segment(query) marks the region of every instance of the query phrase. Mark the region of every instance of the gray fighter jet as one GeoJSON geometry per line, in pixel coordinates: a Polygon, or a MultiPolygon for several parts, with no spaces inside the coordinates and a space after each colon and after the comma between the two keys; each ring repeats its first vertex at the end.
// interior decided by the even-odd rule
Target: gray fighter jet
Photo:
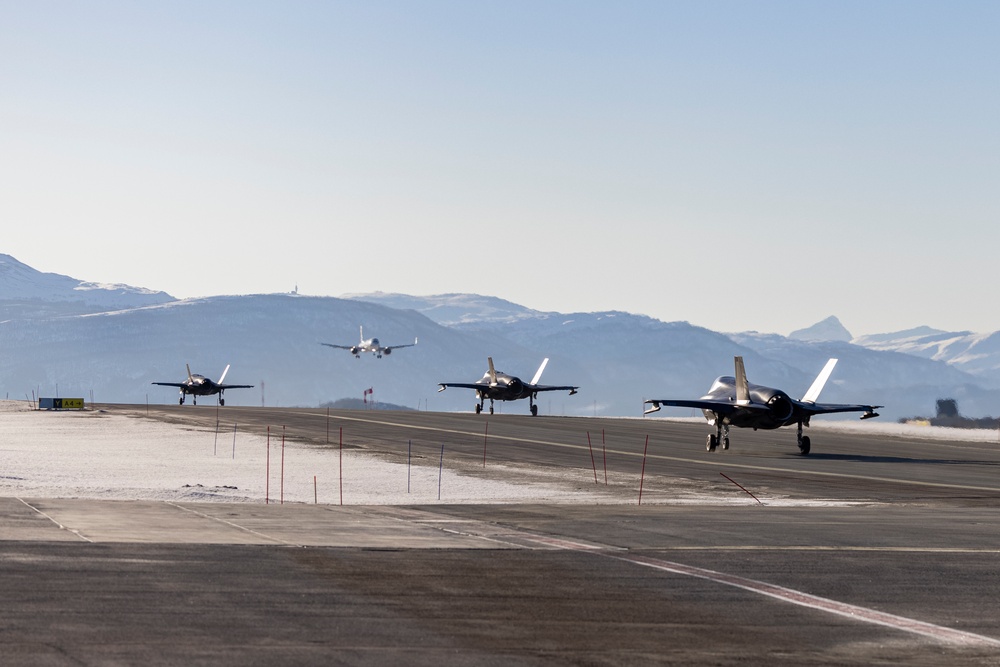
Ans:
{"type": "Polygon", "coordinates": [[[698,399],[652,399],[644,402],[653,405],[644,414],[656,412],[663,406],[701,408],[708,423],[716,427],[716,433],[707,436],[706,450],[713,453],[720,444],[724,450],[729,448],[729,426],[759,429],[774,429],[797,423],[798,448],[803,456],[810,452],[810,438],[802,433],[803,425],[808,426],[811,415],[844,412],[863,412],[861,419],[877,417],[875,410],[884,406],[845,404],[820,404],[816,402],[838,359],[830,359],[801,400],[795,400],[781,390],[748,383],[742,356],[735,356],[735,377],[725,376],[717,378],[706,395],[698,399]]]}
{"type": "Polygon", "coordinates": [[[341,345],[326,343],[319,344],[333,348],[349,350],[356,358],[360,358],[361,353],[371,353],[380,359],[383,355],[389,355],[395,349],[410,347],[414,346],[418,344],[418,340],[416,337],[413,344],[382,346],[378,338],[364,339],[363,330],[363,326],[360,326],[360,340],[358,344],[354,345],[341,345]]]}
{"type": "Polygon", "coordinates": [[[537,384],[549,359],[544,359],[530,383],[525,383],[518,377],[495,370],[492,357],[488,357],[488,370],[481,379],[473,383],[439,383],[439,392],[444,390],[448,387],[457,387],[474,389],[479,400],[475,408],[476,414],[480,414],[483,410],[485,398],[490,400],[489,413],[494,414],[494,400],[509,401],[528,398],[531,416],[537,415],[537,405],[533,404],[538,392],[561,390],[568,390],[570,395],[576,394],[578,386],[554,386],[537,384]]]}
{"type": "Polygon", "coordinates": [[[178,387],[180,391],[179,405],[184,405],[186,395],[191,394],[193,405],[197,404],[197,397],[218,394],[220,407],[225,405],[223,394],[226,389],[243,388],[253,388],[253,385],[228,385],[223,383],[230,366],[226,366],[218,382],[213,381],[201,375],[191,373],[189,365],[186,365],[188,377],[185,381],[179,383],[171,382],[152,382],[156,385],[178,387]]]}

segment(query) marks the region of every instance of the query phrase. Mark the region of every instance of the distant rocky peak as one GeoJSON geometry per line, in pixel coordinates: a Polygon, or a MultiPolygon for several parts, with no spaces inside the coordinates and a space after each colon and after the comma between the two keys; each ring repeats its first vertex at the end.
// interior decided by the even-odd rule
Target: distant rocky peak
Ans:
{"type": "Polygon", "coordinates": [[[809,327],[791,332],[787,338],[798,340],[807,341],[831,341],[850,342],[853,338],[852,334],[846,329],[836,316],[831,316],[809,327]]]}

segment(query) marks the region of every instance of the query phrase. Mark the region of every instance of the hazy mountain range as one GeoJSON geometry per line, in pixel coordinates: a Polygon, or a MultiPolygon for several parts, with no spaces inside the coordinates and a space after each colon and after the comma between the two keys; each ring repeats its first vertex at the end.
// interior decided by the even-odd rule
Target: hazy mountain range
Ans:
{"type": "MultiPolygon", "coordinates": [[[[703,394],[717,375],[732,374],[732,356],[744,355],[750,381],[780,387],[799,397],[830,356],[841,359],[822,396],[823,401],[884,404],[883,419],[933,414],[936,398],[955,398],[963,415],[978,417],[999,412],[1000,335],[922,329],[853,338],[834,316],[787,337],[774,334],[716,332],[684,322],[666,322],[626,312],[562,313],[535,311],[495,297],[470,294],[423,296],[376,293],[333,298],[283,294],[228,296],[178,300],[163,292],[121,285],[101,285],[34,270],[6,254],[0,256],[0,397],[23,399],[27,395],[82,397],[100,402],[166,403],[178,400],[174,389],[150,385],[154,381],[182,381],[188,362],[193,372],[216,378],[231,363],[226,382],[257,385],[254,389],[226,392],[227,405],[315,406],[342,398],[358,398],[371,386],[375,400],[429,410],[471,410],[475,402],[473,391],[454,388],[438,393],[438,382],[472,382],[484,375],[487,356],[492,356],[498,369],[530,379],[544,357],[551,358],[541,382],[580,385],[577,396],[558,391],[540,395],[540,414],[640,416],[644,398],[695,398],[703,394]],[[410,343],[419,336],[419,345],[379,359],[321,346],[321,342],[349,345],[357,341],[359,324],[385,345],[410,343]]],[[[527,401],[496,405],[499,411],[527,414],[527,401]]],[[[690,415],[694,411],[674,409],[659,414],[690,415]]]]}

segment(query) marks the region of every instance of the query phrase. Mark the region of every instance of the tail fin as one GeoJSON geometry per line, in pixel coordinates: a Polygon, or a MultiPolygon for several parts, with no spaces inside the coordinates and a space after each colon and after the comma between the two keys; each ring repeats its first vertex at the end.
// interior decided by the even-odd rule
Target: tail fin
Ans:
{"type": "Polygon", "coordinates": [[[540,379],[543,372],[550,358],[544,358],[541,364],[533,378],[530,384],[533,385],[537,384],[540,379]]]}
{"type": "Polygon", "coordinates": [[[816,378],[801,400],[804,402],[815,403],[838,361],[836,358],[830,358],[820,373],[816,378]]]}
{"type": "Polygon", "coordinates": [[[736,394],[737,404],[745,405],[750,403],[749,388],[744,366],[743,356],[734,356],[735,368],[736,394]]]}
{"type": "Polygon", "coordinates": [[[218,384],[222,384],[224,381],[225,377],[228,372],[230,365],[227,365],[224,370],[220,378],[217,383],[218,384]]]}
{"type": "Polygon", "coordinates": [[[359,340],[362,345],[364,343],[363,330],[363,325],[359,325],[359,340]]]}
{"type": "Polygon", "coordinates": [[[496,377],[496,373],[493,362],[492,357],[488,357],[488,362],[489,374],[491,385],[496,385],[497,381],[496,377]]]}
{"type": "Polygon", "coordinates": [[[186,364],[187,373],[188,375],[188,379],[193,381],[193,376],[190,370],[190,368],[189,364],[186,364]]]}

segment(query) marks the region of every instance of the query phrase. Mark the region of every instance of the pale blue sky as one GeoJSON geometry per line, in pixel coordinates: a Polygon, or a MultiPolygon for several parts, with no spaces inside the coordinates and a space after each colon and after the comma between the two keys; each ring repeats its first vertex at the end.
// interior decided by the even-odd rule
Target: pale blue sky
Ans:
{"type": "Polygon", "coordinates": [[[36,2],[0,0],[0,250],[44,271],[165,290],[178,297],[299,290],[302,294],[331,295],[379,290],[415,294],[470,292],[499,296],[544,311],[624,310],[726,331],[753,330],[787,333],[834,314],[856,335],[929,325],[945,329],[1000,330],[1000,309],[994,308],[1000,240],[1000,10],[998,2],[514,2],[36,2]]]}

